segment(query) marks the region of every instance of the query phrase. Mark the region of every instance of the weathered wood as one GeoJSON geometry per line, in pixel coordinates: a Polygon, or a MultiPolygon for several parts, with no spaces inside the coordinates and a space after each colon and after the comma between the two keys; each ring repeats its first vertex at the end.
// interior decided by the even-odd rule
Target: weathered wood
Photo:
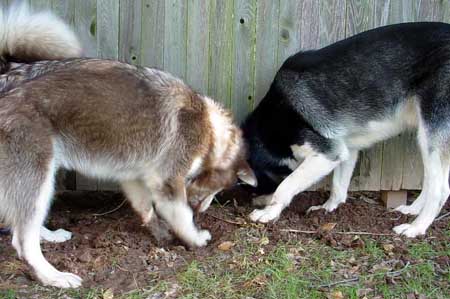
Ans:
{"type": "Polygon", "coordinates": [[[186,77],[186,54],[187,36],[186,32],[187,12],[187,2],[183,0],[165,0],[165,23],[164,27],[168,34],[164,34],[164,70],[165,70],[183,79],[186,77]]]}
{"type": "Polygon", "coordinates": [[[234,51],[232,59],[232,78],[231,105],[235,120],[239,122],[243,121],[246,115],[252,110],[254,96],[254,86],[255,48],[254,40],[256,25],[256,0],[235,0],[234,11],[233,33],[234,39],[234,51]]]}
{"type": "MultiPolygon", "coordinates": [[[[73,26],[75,18],[75,1],[73,0],[68,0],[64,1],[58,0],[52,0],[52,8],[53,12],[65,21],[70,25],[73,26]]],[[[32,3],[35,0],[31,0],[32,3]]]]}
{"type": "Polygon", "coordinates": [[[97,55],[102,58],[116,59],[117,61],[119,51],[118,47],[119,33],[119,1],[101,0],[97,0],[97,28],[96,32],[97,40],[97,55]]]}
{"type": "Polygon", "coordinates": [[[97,18],[96,4],[97,0],[85,0],[83,1],[75,1],[74,6],[75,13],[74,26],[77,35],[81,42],[83,46],[84,51],[84,55],[90,57],[97,57],[97,47],[96,28],[97,18]]]}
{"type": "Polygon", "coordinates": [[[141,50],[140,48],[141,58],[141,64],[146,66],[164,69],[164,42],[165,26],[163,26],[165,17],[165,0],[145,0],[142,5],[141,50]]]}
{"type": "Polygon", "coordinates": [[[278,48],[277,63],[278,67],[282,65],[285,60],[290,56],[296,53],[300,50],[301,46],[300,37],[301,28],[302,12],[303,1],[288,0],[286,1],[280,1],[279,31],[279,43],[278,48]]]}
{"type": "Polygon", "coordinates": [[[52,0],[33,0],[31,1],[30,2],[30,6],[33,10],[34,11],[38,11],[47,10],[52,8],[52,0]]]}
{"type": "Polygon", "coordinates": [[[209,55],[209,42],[210,5],[210,1],[197,0],[188,1],[187,39],[186,81],[197,91],[205,94],[208,93],[208,81],[209,55]]]}
{"type": "Polygon", "coordinates": [[[141,38],[142,0],[126,1],[128,0],[120,0],[119,23],[119,59],[132,64],[141,64],[141,38]]]}
{"type": "Polygon", "coordinates": [[[277,68],[278,63],[277,58],[278,49],[279,15],[279,1],[267,0],[258,0],[257,3],[256,28],[256,38],[255,42],[256,46],[255,57],[255,80],[254,84],[255,88],[255,100],[253,104],[255,107],[266,94],[269,87],[274,78],[277,68]]]}
{"type": "Polygon", "coordinates": [[[405,205],[407,202],[407,191],[403,190],[399,190],[401,191],[382,191],[381,194],[381,199],[385,205],[386,209],[393,209],[399,207],[397,206],[405,205]]]}
{"type": "Polygon", "coordinates": [[[212,0],[210,4],[210,14],[210,55],[209,82],[208,93],[216,100],[223,103],[227,107],[231,107],[231,80],[232,64],[233,42],[233,32],[232,28],[233,20],[233,1],[212,0]]]}

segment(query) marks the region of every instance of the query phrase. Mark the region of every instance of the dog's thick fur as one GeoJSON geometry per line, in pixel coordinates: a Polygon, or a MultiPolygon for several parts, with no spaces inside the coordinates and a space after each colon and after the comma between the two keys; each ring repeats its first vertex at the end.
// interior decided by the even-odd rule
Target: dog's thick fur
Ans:
{"type": "Polygon", "coordinates": [[[416,129],[424,166],[423,191],[412,205],[398,207],[398,211],[419,216],[410,224],[404,224],[393,228],[396,233],[411,237],[423,234],[433,221],[449,196],[450,96],[450,25],[442,23],[409,23],[382,27],[359,34],[319,50],[298,53],[287,59],[278,72],[268,92],[254,112],[250,115],[243,126],[244,136],[249,146],[251,166],[255,172],[260,186],[266,188],[261,192],[268,194],[255,199],[256,203],[268,204],[264,209],[253,211],[250,216],[253,221],[266,222],[276,219],[284,208],[288,206],[294,196],[333,171],[333,180],[330,198],[326,203],[309,210],[324,209],[330,213],[345,201],[349,184],[359,151],[408,129],[416,129]]]}
{"type": "Polygon", "coordinates": [[[233,184],[239,179],[256,186],[256,180],[245,159],[244,143],[239,128],[233,124],[230,114],[209,98],[195,92],[180,80],[163,71],[104,60],[75,58],[62,60],[29,62],[38,59],[59,59],[80,55],[80,48],[72,32],[60,21],[49,15],[31,15],[23,5],[19,12],[13,10],[2,19],[9,20],[1,30],[7,32],[0,47],[5,65],[4,74],[0,76],[0,217],[13,229],[13,244],[19,255],[29,263],[44,284],[61,287],[78,287],[82,280],[75,275],[58,271],[46,261],[40,249],[40,238],[55,241],[63,241],[70,238],[70,233],[60,230],[53,232],[42,226],[51,201],[55,172],[60,167],[72,169],[91,177],[114,180],[120,182],[132,206],[140,215],[144,222],[148,222],[154,213],[164,219],[175,234],[190,246],[204,246],[211,237],[208,231],[198,229],[193,222],[193,212],[188,202],[188,196],[193,206],[201,211],[206,209],[216,193],[233,184]],[[8,64],[9,59],[27,61],[29,64],[8,64]],[[12,15],[19,15],[30,21],[19,18],[13,23],[12,15]],[[39,25],[33,26],[35,20],[39,25]]]}

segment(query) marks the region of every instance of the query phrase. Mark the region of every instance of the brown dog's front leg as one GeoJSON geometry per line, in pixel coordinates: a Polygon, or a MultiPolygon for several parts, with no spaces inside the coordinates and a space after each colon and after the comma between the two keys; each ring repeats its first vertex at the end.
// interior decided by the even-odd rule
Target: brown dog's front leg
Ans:
{"type": "Polygon", "coordinates": [[[190,247],[198,247],[205,246],[211,238],[209,231],[205,230],[199,230],[194,223],[193,212],[187,202],[185,184],[183,178],[179,177],[179,178],[172,179],[160,184],[147,184],[154,196],[154,205],[157,215],[164,219],[169,225],[173,232],[190,247]]]}

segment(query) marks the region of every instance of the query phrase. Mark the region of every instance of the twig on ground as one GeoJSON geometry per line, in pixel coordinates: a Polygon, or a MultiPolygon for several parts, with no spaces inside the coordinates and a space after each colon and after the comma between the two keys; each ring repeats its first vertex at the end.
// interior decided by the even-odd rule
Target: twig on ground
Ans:
{"type": "Polygon", "coordinates": [[[436,218],[436,221],[439,221],[449,216],[450,216],[450,212],[448,212],[436,218]]]}
{"type": "MultiPolygon", "coordinates": [[[[353,278],[332,282],[316,286],[315,288],[330,288],[330,287],[342,284],[359,281],[359,279],[362,277],[358,276],[353,278]]],[[[407,262],[405,266],[401,269],[396,271],[386,272],[385,275],[389,277],[396,277],[403,273],[410,266],[410,262],[407,262]]],[[[364,276],[365,278],[372,277],[376,275],[378,275],[378,273],[375,273],[364,276]]],[[[416,266],[420,264],[418,264],[413,265],[416,266]]]]}
{"type": "Polygon", "coordinates": [[[126,199],[124,199],[120,205],[119,205],[115,208],[109,211],[102,213],[95,213],[91,215],[95,216],[103,216],[114,212],[118,210],[123,206],[126,201],[126,199]]]}
{"type": "Polygon", "coordinates": [[[327,284],[319,285],[315,288],[325,288],[323,287],[329,288],[333,286],[340,285],[338,284],[343,284],[353,282],[359,281],[359,277],[356,277],[348,279],[332,282],[327,284]]]}
{"type": "MultiPolygon", "coordinates": [[[[348,235],[363,235],[382,236],[394,236],[394,234],[390,233],[384,233],[364,232],[359,231],[351,232],[353,231],[347,232],[342,232],[330,231],[335,234],[348,235]]],[[[286,229],[280,229],[281,232],[301,233],[308,234],[315,234],[319,232],[318,230],[314,231],[306,230],[286,229]]]]}
{"type": "Polygon", "coordinates": [[[208,216],[216,219],[230,224],[237,225],[241,226],[243,223],[240,223],[235,221],[224,219],[220,217],[207,213],[205,214],[208,216]]]}
{"type": "Polygon", "coordinates": [[[387,272],[386,275],[390,277],[394,277],[398,276],[405,271],[406,271],[406,269],[410,266],[410,262],[408,261],[405,266],[401,269],[396,271],[387,272]]]}

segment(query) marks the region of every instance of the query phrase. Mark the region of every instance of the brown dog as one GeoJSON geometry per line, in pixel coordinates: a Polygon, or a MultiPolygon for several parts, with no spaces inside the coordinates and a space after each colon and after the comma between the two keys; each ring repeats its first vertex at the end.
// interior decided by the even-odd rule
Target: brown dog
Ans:
{"type": "MultiPolygon", "coordinates": [[[[0,79],[0,215],[13,229],[13,244],[19,255],[29,263],[44,284],[61,287],[78,287],[82,280],[75,275],[58,271],[45,260],[40,248],[40,238],[56,241],[70,239],[70,233],[60,230],[52,232],[42,226],[51,200],[55,174],[58,168],[72,169],[91,177],[114,180],[120,182],[131,204],[146,223],[155,213],[167,222],[173,232],[190,246],[204,246],[211,237],[208,231],[198,229],[193,222],[193,213],[187,198],[201,211],[206,209],[216,193],[235,183],[238,177],[248,184],[256,185],[255,177],[245,160],[244,145],[239,128],[233,124],[230,114],[211,99],[195,92],[180,80],[160,70],[132,66],[124,63],[95,59],[70,59],[61,61],[43,61],[25,65],[13,65],[0,79]]],[[[58,49],[69,48],[75,54],[79,52],[77,41],[64,39],[72,32],[59,30],[63,23],[53,24],[44,18],[40,20],[40,31],[20,27],[33,22],[21,22],[19,27],[7,22],[8,38],[1,40],[7,45],[0,45],[4,56],[22,59],[54,59],[58,49]],[[14,47],[8,48],[17,38],[21,41],[14,47]]],[[[32,21],[35,16],[20,12],[32,21]]]]}

